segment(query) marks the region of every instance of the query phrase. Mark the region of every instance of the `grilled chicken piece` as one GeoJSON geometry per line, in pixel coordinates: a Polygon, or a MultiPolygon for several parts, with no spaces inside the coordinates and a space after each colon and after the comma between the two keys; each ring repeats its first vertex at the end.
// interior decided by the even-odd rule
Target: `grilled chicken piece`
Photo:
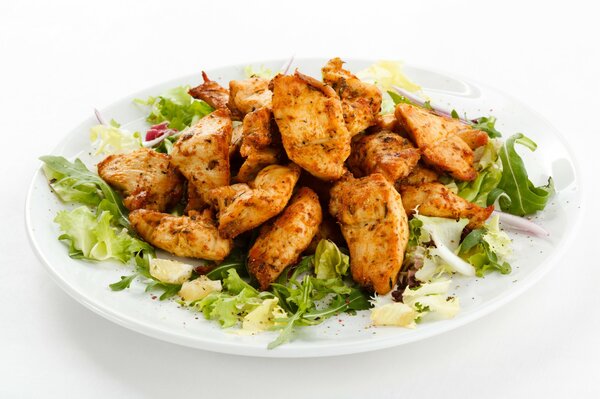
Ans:
{"type": "Polygon", "coordinates": [[[273,113],[281,134],[283,145],[288,156],[291,160],[313,175],[324,180],[336,180],[344,174],[344,162],[350,154],[350,136],[344,121],[342,105],[338,96],[332,88],[313,78],[303,75],[296,71],[295,75],[278,75],[272,80],[273,100],[273,113]]]}
{"type": "Polygon", "coordinates": [[[190,211],[188,216],[174,216],[156,211],[142,210],[133,211],[129,215],[129,219],[134,230],[146,241],[153,245],[177,256],[197,258],[218,261],[222,260],[231,252],[233,245],[233,241],[219,236],[218,230],[210,210],[206,209],[202,212],[190,211]]]}
{"type": "Polygon", "coordinates": [[[279,159],[281,141],[275,125],[271,120],[272,114],[270,109],[264,107],[245,115],[243,122],[243,135],[240,149],[240,153],[242,157],[246,158],[235,180],[241,182],[246,182],[254,178],[258,172],[266,166],[277,163],[279,159]]]}
{"type": "Polygon", "coordinates": [[[489,140],[489,136],[486,132],[467,127],[467,128],[458,132],[457,135],[459,137],[473,150],[478,148],[487,144],[489,140]]]}
{"type": "Polygon", "coordinates": [[[232,136],[229,148],[229,153],[230,159],[236,155],[240,151],[242,140],[242,135],[243,129],[242,124],[238,123],[233,125],[232,132],[232,136]]]}
{"type": "Polygon", "coordinates": [[[98,175],[110,185],[124,194],[124,205],[130,210],[140,209],[140,208],[163,211],[178,203],[183,194],[183,178],[170,163],[170,156],[145,148],[141,148],[131,153],[110,155],[97,165],[98,175]]]}
{"type": "Polygon", "coordinates": [[[395,115],[399,123],[408,133],[412,140],[419,148],[425,161],[430,164],[440,169],[448,172],[456,179],[467,181],[473,180],[478,176],[473,164],[473,151],[457,134],[457,121],[444,117],[436,115],[422,108],[407,104],[401,103],[396,106],[395,115]]]}
{"type": "Polygon", "coordinates": [[[204,82],[200,85],[189,90],[188,93],[194,98],[203,100],[215,109],[228,109],[229,95],[229,91],[216,82],[209,79],[206,73],[202,70],[202,75],[204,82]]]}
{"type": "Polygon", "coordinates": [[[318,231],[322,218],[322,211],[317,194],[308,188],[300,188],[285,209],[276,219],[273,223],[263,226],[257,239],[248,254],[248,272],[258,280],[261,290],[266,290],[288,266],[296,263],[301,253],[305,251],[318,231]]]}
{"type": "Polygon", "coordinates": [[[188,180],[188,191],[195,189],[200,202],[206,202],[205,195],[207,191],[214,188],[228,185],[230,178],[229,150],[232,133],[232,123],[229,111],[221,109],[213,112],[200,120],[193,126],[185,130],[181,136],[175,143],[171,154],[172,162],[188,180]]]}
{"type": "Polygon", "coordinates": [[[346,125],[351,136],[356,134],[375,124],[378,115],[381,108],[382,99],[382,95],[380,91],[375,85],[363,82],[350,72],[342,68],[343,62],[340,58],[333,58],[322,69],[323,81],[335,90],[341,98],[346,125]]]}
{"type": "Polygon", "coordinates": [[[219,233],[224,237],[232,238],[244,232],[257,227],[283,210],[290,198],[294,187],[300,175],[300,168],[293,163],[288,166],[274,165],[268,166],[259,172],[255,180],[246,185],[242,183],[213,189],[208,193],[208,197],[219,212],[219,233]]]}
{"type": "Polygon", "coordinates": [[[387,131],[382,132],[355,138],[352,143],[352,152],[348,160],[348,164],[349,168],[356,177],[366,176],[375,173],[381,173],[385,177],[393,184],[396,180],[404,178],[408,176],[416,165],[420,158],[420,152],[406,139],[395,133],[387,131]]]}
{"type": "Polygon", "coordinates": [[[369,133],[376,133],[382,131],[389,131],[397,133],[403,133],[399,127],[398,123],[394,114],[386,114],[382,115],[380,114],[376,116],[374,125],[370,126],[368,130],[369,133]]]}
{"type": "Polygon", "coordinates": [[[374,174],[357,180],[348,175],[336,184],[331,191],[330,211],[337,219],[341,225],[341,229],[350,251],[351,270],[353,279],[362,286],[373,290],[378,294],[384,295],[393,288],[402,265],[409,235],[407,216],[404,210],[401,197],[391,184],[380,174],[374,174]]]}
{"type": "Polygon", "coordinates": [[[426,216],[433,216],[449,218],[468,218],[469,222],[467,226],[472,229],[481,227],[491,214],[494,209],[494,206],[483,208],[464,199],[455,194],[447,188],[442,183],[427,183],[415,186],[400,186],[399,188],[404,206],[409,214],[414,213],[417,207],[419,214],[426,216]]]}
{"type": "Polygon", "coordinates": [[[229,84],[229,99],[228,106],[230,110],[243,116],[253,111],[263,107],[270,108],[272,93],[269,89],[269,80],[258,77],[253,77],[243,80],[232,80],[229,84]]]}
{"type": "Polygon", "coordinates": [[[419,185],[425,183],[437,182],[440,176],[434,171],[425,167],[419,162],[412,171],[407,177],[396,182],[396,188],[398,189],[399,185],[419,185]]]}

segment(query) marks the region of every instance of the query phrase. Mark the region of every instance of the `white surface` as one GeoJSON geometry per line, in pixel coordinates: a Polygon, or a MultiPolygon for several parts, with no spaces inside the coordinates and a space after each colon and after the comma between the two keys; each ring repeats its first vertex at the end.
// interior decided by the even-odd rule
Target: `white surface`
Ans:
{"type": "Polygon", "coordinates": [[[319,2],[289,3],[245,2],[241,4],[149,2],[141,6],[132,3],[107,1],[90,4],[13,2],[0,4],[0,108],[2,115],[5,153],[0,161],[3,185],[0,251],[2,258],[0,301],[0,397],[158,397],[187,395],[221,397],[262,397],[272,395],[296,397],[599,397],[600,388],[597,377],[600,368],[599,263],[595,253],[598,218],[592,211],[599,191],[594,185],[599,167],[597,156],[599,127],[595,119],[600,91],[597,11],[583,2],[530,4],[522,1],[494,3],[411,2],[406,4],[361,2],[354,5],[319,2]],[[207,68],[259,59],[284,58],[294,51],[299,56],[329,56],[383,58],[400,57],[415,64],[441,68],[501,88],[539,111],[569,137],[581,160],[586,194],[591,206],[576,242],[557,268],[515,302],[481,320],[447,334],[400,348],[338,358],[291,360],[241,358],[189,349],[147,338],[106,321],[70,299],[49,278],[28,246],[23,221],[23,207],[27,185],[38,163],[34,158],[51,150],[64,133],[88,116],[93,105],[101,108],[127,94],[159,82],[207,68]]]}
{"type": "MultiPolygon", "coordinates": [[[[496,127],[508,136],[523,129],[538,144],[540,151],[533,152],[521,151],[526,158],[530,177],[545,180],[552,174],[557,192],[541,214],[535,216],[535,222],[549,232],[549,237],[541,238],[510,232],[516,257],[511,259],[512,271],[509,277],[494,273],[482,279],[454,275],[449,293],[460,298],[461,310],[454,319],[422,323],[417,329],[371,328],[368,311],[359,312],[356,316],[342,315],[330,319],[320,325],[297,330],[293,340],[275,350],[267,350],[267,343],[275,339],[277,333],[264,333],[257,336],[242,336],[223,331],[217,325],[190,311],[182,311],[175,301],[153,301],[148,298],[155,293],[145,293],[143,284],[134,282],[129,290],[118,294],[107,289],[109,284],[118,280],[120,275],[129,273],[118,262],[95,264],[67,258],[67,246],[55,240],[61,233],[53,221],[59,210],[73,208],[60,202],[48,187],[47,179],[41,171],[34,177],[26,205],[27,226],[35,247],[55,281],[77,300],[99,314],[124,326],[153,337],[196,348],[225,353],[271,357],[317,357],[365,352],[414,342],[449,331],[486,315],[528,289],[555,265],[572,241],[582,219],[580,182],[576,165],[558,132],[534,111],[506,95],[486,86],[438,72],[406,65],[405,71],[409,77],[420,84],[424,93],[435,105],[443,107],[450,105],[460,114],[472,118],[492,108],[498,120],[496,127]]],[[[147,88],[112,104],[101,110],[102,117],[108,120],[114,119],[130,132],[148,129],[148,124],[144,121],[147,111],[134,104],[133,99],[160,94],[175,86],[197,84],[200,77],[194,74],[147,88]]],[[[98,123],[95,117],[90,116],[61,140],[53,154],[73,159],[78,156],[91,170],[104,156],[90,157],[93,151],[89,138],[89,128],[98,123]]],[[[243,65],[206,70],[209,76],[226,86],[230,80],[244,78],[243,65]]],[[[296,58],[292,66],[311,76],[319,77],[327,58],[296,58]]],[[[360,71],[371,65],[375,60],[349,60],[346,66],[349,70],[360,71]]],[[[266,68],[277,70],[286,60],[278,60],[263,64],[266,68]]]]}

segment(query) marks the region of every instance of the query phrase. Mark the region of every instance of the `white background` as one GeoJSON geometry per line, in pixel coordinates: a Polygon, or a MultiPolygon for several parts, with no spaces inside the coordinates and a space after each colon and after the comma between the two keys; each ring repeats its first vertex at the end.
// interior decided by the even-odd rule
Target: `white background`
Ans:
{"type": "Polygon", "coordinates": [[[512,1],[484,2],[415,1],[407,2],[247,1],[239,3],[214,0],[207,2],[146,1],[40,2],[3,0],[0,4],[0,134],[2,138],[0,216],[0,398],[35,397],[55,398],[243,397],[382,398],[409,397],[480,398],[531,397],[600,397],[600,314],[598,238],[598,221],[594,207],[597,196],[600,72],[598,10],[581,1],[541,2],[512,1]],[[289,57],[293,52],[298,56],[396,58],[466,76],[504,90],[541,112],[569,139],[582,166],[587,202],[586,221],[568,255],[535,287],[494,314],[452,332],[411,345],[366,354],[324,359],[281,360],[236,357],[189,349],[151,339],[110,323],[75,302],[52,283],[28,245],[22,208],[30,178],[38,166],[37,157],[50,152],[59,139],[96,107],[103,107],[128,94],[169,79],[222,65],[289,57]]]}

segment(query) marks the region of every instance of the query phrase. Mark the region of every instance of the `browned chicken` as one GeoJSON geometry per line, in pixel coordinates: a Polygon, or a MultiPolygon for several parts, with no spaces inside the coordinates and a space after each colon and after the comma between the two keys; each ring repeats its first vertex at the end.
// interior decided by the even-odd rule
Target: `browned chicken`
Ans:
{"type": "Polygon", "coordinates": [[[491,214],[494,208],[493,206],[483,208],[466,200],[455,194],[447,188],[442,183],[425,183],[414,186],[400,186],[399,188],[404,206],[408,213],[413,214],[416,208],[420,214],[426,216],[432,216],[458,219],[463,218],[469,219],[469,223],[466,227],[473,228],[481,227],[491,214]]]}
{"type": "Polygon", "coordinates": [[[230,159],[236,155],[240,151],[242,140],[242,135],[243,129],[242,124],[238,123],[233,126],[232,131],[232,135],[230,144],[229,149],[229,153],[230,159]]]}
{"type": "Polygon", "coordinates": [[[272,80],[273,90],[273,113],[281,134],[283,145],[287,154],[290,159],[313,175],[324,180],[336,180],[344,174],[344,163],[350,153],[350,136],[344,121],[342,105],[338,96],[332,88],[313,78],[303,75],[296,71],[295,75],[278,75],[272,80]]]}
{"type": "Polygon", "coordinates": [[[407,216],[404,210],[401,197],[389,181],[381,174],[374,174],[357,180],[348,175],[336,184],[331,191],[330,211],[337,219],[341,225],[341,229],[350,251],[350,260],[352,276],[357,283],[382,295],[388,293],[395,285],[398,273],[402,265],[409,235],[407,216]]]}
{"type": "Polygon", "coordinates": [[[202,212],[190,211],[188,216],[174,216],[156,211],[142,210],[133,211],[129,215],[129,219],[133,228],[143,239],[153,245],[177,256],[197,258],[218,261],[222,260],[231,252],[233,245],[233,241],[219,236],[218,230],[210,210],[206,209],[202,212]]]}
{"type": "Polygon", "coordinates": [[[434,171],[423,166],[420,161],[413,169],[407,177],[396,182],[396,188],[398,189],[399,185],[419,185],[425,183],[429,183],[438,181],[439,177],[438,173],[434,171]]]}
{"type": "Polygon", "coordinates": [[[322,212],[318,197],[311,189],[303,187],[299,189],[288,205],[272,224],[267,224],[262,227],[259,235],[248,254],[248,272],[258,280],[261,290],[266,290],[275,279],[289,266],[296,263],[301,253],[304,252],[317,232],[322,219],[322,212]]]}
{"type": "Polygon", "coordinates": [[[269,80],[258,77],[253,77],[243,80],[232,80],[229,84],[229,99],[228,106],[230,110],[243,116],[253,111],[263,107],[270,108],[272,93],[269,89],[269,80]]]}
{"type": "Polygon", "coordinates": [[[163,211],[178,203],[183,193],[183,178],[170,163],[170,156],[145,148],[141,148],[128,154],[118,154],[107,156],[97,167],[99,176],[114,188],[123,193],[125,206],[130,210],[140,209],[140,208],[163,211]]]}
{"type": "Polygon", "coordinates": [[[478,175],[473,165],[474,158],[472,149],[457,134],[456,125],[457,121],[434,114],[423,108],[403,103],[396,105],[395,115],[400,125],[406,130],[413,141],[419,148],[425,161],[434,166],[451,174],[456,179],[468,181],[474,180],[478,175]]]}
{"type": "Polygon", "coordinates": [[[207,191],[214,188],[228,185],[230,178],[229,150],[232,133],[232,123],[229,111],[221,109],[215,111],[201,119],[193,126],[185,130],[181,136],[175,143],[171,154],[172,162],[188,180],[188,191],[195,189],[197,194],[192,193],[191,198],[199,198],[200,203],[205,202],[205,195],[207,191]]]}
{"type": "Polygon", "coordinates": [[[489,135],[485,132],[468,127],[467,129],[461,130],[456,135],[461,138],[472,150],[476,149],[487,144],[489,140],[489,135]]]}
{"type": "Polygon", "coordinates": [[[242,141],[240,149],[240,155],[246,159],[240,169],[235,181],[246,182],[254,178],[259,171],[268,165],[277,163],[279,159],[279,155],[281,151],[281,141],[275,125],[272,121],[272,111],[268,108],[264,107],[245,115],[243,122],[242,135],[242,141]]]}
{"type": "Polygon", "coordinates": [[[256,179],[248,184],[241,183],[214,189],[208,193],[208,197],[219,211],[219,231],[222,236],[232,238],[244,232],[257,227],[282,211],[291,197],[293,189],[300,175],[300,168],[293,163],[287,166],[275,165],[269,165],[257,174],[256,179]]]}
{"type": "Polygon", "coordinates": [[[405,136],[404,131],[400,128],[396,118],[394,114],[386,114],[382,115],[380,114],[376,116],[374,125],[370,127],[367,131],[370,133],[374,133],[382,131],[389,131],[401,134],[401,135],[405,136]]]}
{"type": "Polygon", "coordinates": [[[402,179],[408,176],[416,165],[420,158],[420,152],[406,139],[395,133],[387,131],[383,131],[375,134],[354,137],[352,144],[352,152],[348,160],[348,165],[355,177],[360,177],[375,173],[380,173],[386,177],[392,184],[399,179],[402,179]]]}
{"type": "MultiPolygon", "coordinates": [[[[215,109],[228,109],[229,95],[229,91],[216,82],[209,79],[206,73],[202,70],[202,75],[204,82],[200,85],[189,90],[188,93],[194,98],[203,100],[215,109]]],[[[238,117],[233,119],[239,119],[240,115],[234,115],[238,117]]]]}
{"type": "Polygon", "coordinates": [[[341,98],[346,125],[351,136],[356,134],[375,124],[378,115],[381,108],[382,99],[382,95],[380,91],[375,85],[363,82],[350,72],[342,68],[343,62],[340,58],[333,58],[322,69],[323,81],[334,89],[341,98]]]}

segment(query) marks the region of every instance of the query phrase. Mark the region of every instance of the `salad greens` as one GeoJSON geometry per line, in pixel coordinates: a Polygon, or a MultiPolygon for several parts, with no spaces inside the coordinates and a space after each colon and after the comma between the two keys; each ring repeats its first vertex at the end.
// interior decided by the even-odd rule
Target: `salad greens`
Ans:
{"type": "Polygon", "coordinates": [[[172,89],[156,97],[149,97],[145,100],[137,99],[135,103],[150,107],[150,113],[146,119],[150,124],[155,125],[165,121],[169,122],[169,128],[180,131],[193,124],[199,119],[211,113],[214,109],[204,101],[195,99],[188,94],[189,86],[181,86],[172,89]]]}
{"type": "Polygon", "coordinates": [[[497,271],[503,274],[509,274],[512,270],[510,264],[504,260],[510,256],[512,252],[511,247],[511,241],[507,234],[499,229],[499,216],[494,216],[484,227],[473,230],[465,237],[459,248],[459,255],[475,267],[477,277],[482,277],[487,273],[491,271],[497,271]]]}
{"type": "Polygon", "coordinates": [[[502,176],[498,185],[491,195],[493,199],[498,199],[500,207],[504,211],[515,215],[522,216],[530,214],[544,209],[550,197],[554,192],[553,178],[549,178],[547,185],[537,187],[530,181],[523,161],[515,149],[515,144],[520,144],[533,151],[538,147],[533,141],[522,134],[518,133],[507,139],[502,145],[499,151],[499,155],[503,167],[502,176]]]}
{"type": "Polygon", "coordinates": [[[112,120],[110,125],[97,125],[92,127],[90,131],[90,141],[98,143],[98,147],[93,155],[105,154],[124,153],[132,151],[142,147],[141,137],[138,132],[132,134],[122,129],[112,120]]]}

